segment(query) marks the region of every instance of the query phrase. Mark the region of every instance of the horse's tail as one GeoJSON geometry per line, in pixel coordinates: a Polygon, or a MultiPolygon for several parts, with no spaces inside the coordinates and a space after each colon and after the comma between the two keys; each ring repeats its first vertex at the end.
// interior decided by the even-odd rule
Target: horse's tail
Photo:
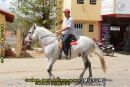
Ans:
{"type": "Polygon", "coordinates": [[[99,59],[100,58],[102,69],[105,73],[106,70],[106,66],[104,58],[103,53],[100,49],[96,43],[94,43],[95,50],[95,54],[98,55],[99,59]]]}

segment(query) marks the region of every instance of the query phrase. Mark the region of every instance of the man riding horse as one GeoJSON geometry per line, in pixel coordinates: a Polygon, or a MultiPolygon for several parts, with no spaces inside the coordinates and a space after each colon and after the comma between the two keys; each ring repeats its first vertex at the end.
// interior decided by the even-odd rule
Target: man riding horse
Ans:
{"type": "MultiPolygon", "coordinates": [[[[56,36],[57,35],[53,33],[47,29],[43,27],[38,26],[35,24],[31,27],[27,36],[25,39],[25,41],[27,44],[28,45],[30,41],[35,40],[38,38],[41,43],[42,46],[44,50],[44,53],[48,59],[47,71],[50,79],[53,78],[55,78],[54,74],[52,74],[52,69],[54,64],[59,58],[59,53],[60,51],[58,39],[56,36]]],[[[77,39],[77,45],[71,47],[72,48],[71,59],[74,58],[80,58],[79,55],[80,55],[83,61],[84,65],[83,71],[81,73],[79,79],[82,80],[85,73],[88,67],[89,73],[89,77],[92,77],[92,74],[91,63],[88,57],[89,54],[90,56],[90,53],[95,53],[99,58],[102,66],[101,66],[104,72],[106,71],[106,67],[104,57],[102,53],[102,52],[94,41],[88,37],[84,36],[78,36],[77,39]]],[[[68,59],[68,49],[69,49],[68,45],[70,46],[70,42],[72,38],[71,39],[71,35],[73,36],[75,31],[74,30],[74,23],[72,17],[70,17],[70,11],[69,9],[65,9],[64,12],[64,14],[66,18],[65,24],[66,26],[62,29],[55,32],[58,34],[60,34],[63,30],[64,32],[63,42],[64,44],[63,49],[66,56],[68,59]]]]}
{"type": "Polygon", "coordinates": [[[70,49],[70,42],[71,42],[72,38],[74,36],[74,32],[76,31],[74,30],[74,21],[73,21],[73,18],[70,16],[70,10],[69,9],[66,9],[63,11],[64,12],[64,15],[66,17],[66,20],[65,20],[65,27],[57,31],[56,31],[56,34],[58,34],[59,35],[60,33],[63,32],[63,41],[60,43],[62,47],[62,49],[63,49],[65,56],[66,59],[68,58],[69,50],[70,49]],[[64,31],[64,32],[63,31],[64,31]]]}

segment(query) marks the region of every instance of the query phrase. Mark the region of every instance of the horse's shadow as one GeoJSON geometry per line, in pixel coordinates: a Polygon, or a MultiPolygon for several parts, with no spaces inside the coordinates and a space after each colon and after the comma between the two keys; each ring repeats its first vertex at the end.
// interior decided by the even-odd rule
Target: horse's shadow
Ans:
{"type": "Polygon", "coordinates": [[[126,55],[130,55],[130,52],[122,51],[118,51],[117,53],[119,54],[126,55]]]}
{"type": "Polygon", "coordinates": [[[119,57],[115,55],[111,56],[113,55],[106,55],[104,56],[111,57],[119,57]]]}

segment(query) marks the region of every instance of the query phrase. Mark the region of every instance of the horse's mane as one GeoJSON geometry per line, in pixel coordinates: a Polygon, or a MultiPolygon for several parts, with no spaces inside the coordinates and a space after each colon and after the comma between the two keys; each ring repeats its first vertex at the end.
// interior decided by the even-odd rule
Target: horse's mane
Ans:
{"type": "Polygon", "coordinates": [[[45,33],[46,31],[46,34],[55,34],[48,29],[44,27],[39,27],[44,30],[45,33]]]}

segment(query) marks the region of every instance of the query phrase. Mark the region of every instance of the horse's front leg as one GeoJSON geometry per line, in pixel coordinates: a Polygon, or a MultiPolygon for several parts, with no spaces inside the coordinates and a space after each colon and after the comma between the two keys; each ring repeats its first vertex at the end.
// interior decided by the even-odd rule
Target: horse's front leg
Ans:
{"type": "Polygon", "coordinates": [[[50,79],[55,78],[53,74],[52,73],[52,69],[53,65],[57,59],[53,58],[50,58],[48,62],[47,71],[49,75],[49,77],[50,79]]]}

